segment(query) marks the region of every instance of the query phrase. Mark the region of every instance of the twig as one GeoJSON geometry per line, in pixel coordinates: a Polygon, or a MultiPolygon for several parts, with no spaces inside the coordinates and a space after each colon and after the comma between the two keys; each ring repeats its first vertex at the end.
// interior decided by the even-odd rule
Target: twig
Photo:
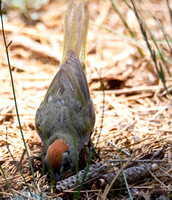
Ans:
{"type": "Polygon", "coordinates": [[[121,151],[121,152],[130,157],[132,155],[129,153],[128,152],[117,145],[113,143],[110,141],[108,143],[116,148],[117,148],[117,150],[121,151]]]}
{"type": "Polygon", "coordinates": [[[172,189],[167,186],[162,182],[153,174],[149,168],[147,168],[147,169],[154,179],[156,180],[163,186],[170,191],[172,191],[172,189]]]}
{"type": "Polygon", "coordinates": [[[161,171],[171,178],[172,181],[172,175],[165,171],[164,169],[160,168],[159,168],[161,171]]]}

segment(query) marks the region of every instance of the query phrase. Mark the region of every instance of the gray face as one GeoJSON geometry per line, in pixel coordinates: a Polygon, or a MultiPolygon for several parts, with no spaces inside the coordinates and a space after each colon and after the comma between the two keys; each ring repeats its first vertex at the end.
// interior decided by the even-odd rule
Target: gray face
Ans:
{"type": "Polygon", "coordinates": [[[69,155],[69,151],[67,151],[63,153],[62,158],[61,166],[60,173],[61,176],[65,176],[65,174],[69,171],[71,171],[70,159],[69,155]]]}
{"type": "Polygon", "coordinates": [[[68,175],[69,174],[70,174],[73,168],[71,165],[70,161],[69,152],[70,151],[65,151],[67,152],[64,152],[62,156],[61,167],[60,169],[56,169],[52,170],[54,171],[55,178],[57,182],[58,181],[62,179],[68,175]]]}

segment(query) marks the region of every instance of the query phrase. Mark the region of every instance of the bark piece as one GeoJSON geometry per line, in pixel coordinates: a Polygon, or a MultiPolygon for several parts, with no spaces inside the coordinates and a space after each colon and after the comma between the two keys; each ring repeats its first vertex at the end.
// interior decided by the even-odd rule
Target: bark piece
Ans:
{"type": "MultiPolygon", "coordinates": [[[[74,175],[69,177],[69,178],[62,180],[58,182],[57,181],[56,188],[56,189],[60,191],[65,190],[71,189],[75,187],[75,186],[77,182],[79,186],[82,182],[84,175],[86,171],[86,169],[83,170],[79,171],[78,175],[74,175]]],[[[94,179],[95,177],[99,177],[100,175],[105,173],[106,171],[106,174],[109,168],[110,167],[106,165],[102,165],[99,161],[99,163],[90,165],[88,172],[84,181],[85,182],[91,180],[89,179],[94,179]]]]}

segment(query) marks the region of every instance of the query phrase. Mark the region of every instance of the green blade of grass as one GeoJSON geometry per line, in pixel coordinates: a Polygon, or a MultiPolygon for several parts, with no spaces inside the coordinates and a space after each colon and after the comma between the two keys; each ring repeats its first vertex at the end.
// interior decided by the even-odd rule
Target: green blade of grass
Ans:
{"type": "Polygon", "coordinates": [[[138,48],[144,49],[144,46],[139,43],[138,41],[133,38],[127,36],[123,34],[113,30],[110,28],[106,26],[102,25],[97,25],[91,22],[89,23],[101,29],[109,32],[115,35],[116,35],[121,38],[125,40],[130,44],[138,48]]]}
{"type": "MultiPolygon", "coordinates": [[[[142,22],[144,25],[150,36],[150,40],[153,41],[154,44],[157,50],[159,58],[160,58],[165,66],[167,71],[170,77],[171,75],[169,68],[168,63],[171,64],[169,60],[165,55],[163,52],[163,51],[158,45],[159,42],[156,40],[151,31],[148,27],[145,21],[144,22],[144,17],[141,17],[142,21],[142,22]]],[[[140,10],[150,17],[158,23],[158,27],[159,26],[164,35],[165,39],[166,42],[169,47],[171,53],[171,48],[169,43],[172,43],[170,42],[172,41],[167,39],[167,35],[164,31],[160,23],[159,24],[158,22],[149,12],[145,10],[141,7],[140,10]]],[[[126,5],[127,5],[129,9],[133,10],[131,6],[129,4],[127,0],[123,0],[126,5]]]]}
{"type": "Polygon", "coordinates": [[[123,23],[125,27],[126,27],[130,34],[132,38],[136,38],[136,36],[132,30],[130,28],[127,22],[120,11],[117,5],[114,1],[115,0],[110,0],[115,10],[119,16],[123,23]]]}
{"type": "MultiPolygon", "coordinates": [[[[95,156],[96,150],[99,140],[100,137],[102,132],[103,126],[105,106],[105,92],[104,85],[102,81],[101,76],[98,72],[98,71],[95,67],[95,69],[99,76],[99,80],[101,85],[102,93],[103,91],[103,107],[101,120],[100,131],[98,135],[96,144],[94,148],[95,151],[92,151],[91,157],[88,162],[88,164],[85,171],[84,175],[82,179],[82,181],[80,185],[81,185],[78,190],[78,192],[74,194],[73,199],[74,200],[79,198],[80,191],[82,190],[82,187],[88,173],[89,169],[90,166],[94,156],[95,156]]],[[[77,180],[78,182],[78,179],[77,180]]],[[[76,191],[76,188],[75,189],[76,191]]]]}
{"type": "MultiPolygon", "coordinates": [[[[114,1],[115,0],[110,0],[115,10],[119,16],[127,30],[128,30],[132,38],[138,39],[137,38],[134,32],[132,31],[127,22],[120,11],[117,5],[114,1]]],[[[145,55],[143,51],[139,46],[138,49],[138,50],[142,57],[145,57],[145,55]]]]}
{"type": "Polygon", "coordinates": [[[20,168],[19,167],[19,166],[16,161],[13,155],[12,154],[12,153],[7,142],[8,141],[7,128],[6,129],[6,145],[9,152],[17,168],[18,168],[21,175],[26,185],[28,190],[32,197],[32,194],[30,190],[29,185],[28,185],[26,180],[20,168]]]}
{"type": "Polygon", "coordinates": [[[125,173],[123,167],[123,163],[121,158],[120,156],[120,161],[121,169],[124,180],[126,186],[130,199],[131,200],[133,200],[133,197],[130,191],[129,187],[125,173]]]}
{"type": "MultiPolygon", "coordinates": [[[[160,58],[163,64],[164,64],[167,71],[170,77],[171,75],[168,64],[166,61],[164,53],[161,47],[158,45],[157,40],[154,36],[150,29],[147,25],[144,19],[145,18],[141,16],[141,19],[143,20],[141,20],[144,26],[148,32],[150,37],[154,44],[157,50],[159,58],[160,58]]],[[[156,18],[152,16],[148,11],[144,10],[143,9],[142,7],[141,10],[149,16],[157,23],[161,30],[166,40],[167,44],[169,47],[170,52],[171,52],[171,48],[168,42],[168,40],[164,31],[159,21],[155,19],[156,18]]]]}
{"type": "Polygon", "coordinates": [[[3,175],[7,185],[12,195],[14,196],[14,194],[8,181],[5,174],[1,165],[0,164],[0,169],[3,175]]]}
{"type": "MultiPolygon", "coordinates": [[[[171,97],[168,90],[166,86],[166,83],[164,74],[161,64],[159,64],[159,67],[158,67],[155,51],[156,50],[152,49],[147,36],[146,29],[145,30],[144,25],[145,25],[139,15],[135,6],[135,4],[133,0],[131,0],[131,2],[133,6],[133,10],[138,21],[140,28],[142,34],[147,45],[147,47],[151,55],[151,57],[153,61],[157,72],[159,77],[160,77],[161,80],[168,95],[171,100],[171,97]]],[[[152,37],[153,41],[154,39],[155,41],[154,37],[152,37]]],[[[156,42],[156,40],[155,43],[157,46],[156,42]]]]}
{"type": "Polygon", "coordinates": [[[171,23],[172,26],[172,9],[171,9],[169,4],[169,0],[166,0],[166,2],[168,9],[171,23]]]}

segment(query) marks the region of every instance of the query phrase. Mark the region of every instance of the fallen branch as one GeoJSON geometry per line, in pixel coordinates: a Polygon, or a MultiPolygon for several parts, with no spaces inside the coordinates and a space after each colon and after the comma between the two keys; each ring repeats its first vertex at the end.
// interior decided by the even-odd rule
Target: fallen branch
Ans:
{"type": "MultiPolygon", "coordinates": [[[[124,171],[128,184],[133,184],[143,179],[151,176],[151,173],[149,172],[154,172],[158,170],[159,169],[157,164],[142,164],[142,165],[131,167],[124,170],[124,171]]],[[[113,173],[115,172],[107,174],[106,174],[102,176],[102,177],[99,181],[100,186],[102,187],[106,185],[107,183],[110,184],[113,180],[117,173],[113,173]]],[[[116,179],[113,185],[113,187],[115,187],[120,186],[123,179],[122,173],[120,173],[118,177],[116,179]]]]}
{"type": "MultiPolygon", "coordinates": [[[[75,188],[76,183],[78,183],[78,188],[82,181],[83,177],[85,173],[86,169],[85,169],[78,172],[78,175],[74,175],[69,177],[69,178],[62,180],[58,182],[57,181],[56,188],[59,192],[60,191],[64,190],[73,189],[75,188]]],[[[94,179],[105,173],[107,173],[110,167],[106,165],[102,165],[99,161],[99,163],[90,165],[89,170],[85,179],[84,184],[89,181],[94,179]]]]}
{"type": "MultiPolygon", "coordinates": [[[[99,181],[100,187],[104,187],[108,182],[110,184],[118,172],[115,173],[113,172],[107,174],[108,171],[111,167],[107,165],[102,165],[101,163],[97,163],[90,166],[87,176],[84,183],[85,184],[87,184],[89,181],[89,185],[91,181],[94,182],[99,178],[100,178],[99,181]]],[[[152,172],[154,172],[158,170],[158,165],[156,164],[141,164],[143,165],[136,166],[129,168],[125,169],[124,172],[128,183],[131,184],[143,179],[151,176],[150,170],[152,172]]],[[[63,180],[59,181],[56,185],[56,189],[59,191],[67,190],[71,189],[72,191],[75,187],[77,182],[78,184],[78,188],[82,182],[83,177],[85,172],[85,169],[78,173],[78,175],[75,175],[63,180]]],[[[113,187],[118,186],[120,186],[122,179],[123,181],[122,173],[120,173],[113,185],[113,187]]]]}

